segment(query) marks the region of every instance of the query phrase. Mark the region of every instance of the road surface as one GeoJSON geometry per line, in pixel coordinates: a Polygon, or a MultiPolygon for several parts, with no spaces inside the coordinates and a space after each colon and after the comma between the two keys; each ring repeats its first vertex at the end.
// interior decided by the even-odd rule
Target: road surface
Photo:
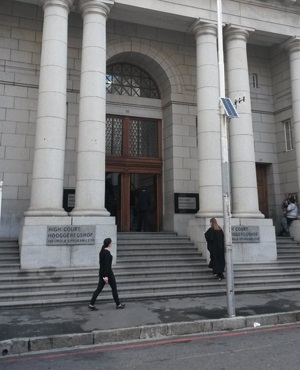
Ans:
{"type": "Polygon", "coordinates": [[[273,327],[260,327],[247,330],[228,332],[222,332],[172,338],[167,338],[101,346],[83,347],[70,350],[63,350],[16,356],[0,357],[0,370],[21,370],[84,370],[88,369],[97,370],[139,369],[146,370],[219,370],[264,370],[268,369],[277,370],[300,370],[300,323],[286,325],[273,327]]]}

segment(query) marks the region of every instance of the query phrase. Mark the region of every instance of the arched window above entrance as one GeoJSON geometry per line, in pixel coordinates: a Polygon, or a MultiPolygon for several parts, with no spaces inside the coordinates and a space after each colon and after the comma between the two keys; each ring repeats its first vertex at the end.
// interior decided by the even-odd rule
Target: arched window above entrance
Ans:
{"type": "Polygon", "coordinates": [[[130,64],[122,63],[118,63],[107,66],[106,77],[106,90],[108,94],[124,95],[136,97],[140,97],[156,99],[160,99],[159,91],[153,79],[144,71],[138,67],[130,64]]]}

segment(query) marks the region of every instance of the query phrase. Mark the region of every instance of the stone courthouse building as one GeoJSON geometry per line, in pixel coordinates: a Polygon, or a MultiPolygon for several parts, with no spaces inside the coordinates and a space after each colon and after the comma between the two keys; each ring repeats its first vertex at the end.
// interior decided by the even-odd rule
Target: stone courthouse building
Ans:
{"type": "MultiPolygon", "coordinates": [[[[203,234],[213,216],[222,224],[223,208],[221,147],[217,0],[0,0],[0,179],[3,183],[0,238],[19,238],[22,268],[77,266],[97,266],[97,254],[104,238],[112,237],[115,255],[118,232],[129,232],[137,229],[139,191],[144,188],[149,192],[151,201],[147,231],[173,231],[191,238],[203,253],[206,249],[203,234]]],[[[222,13],[226,97],[231,99],[240,117],[228,121],[228,149],[229,153],[232,225],[257,235],[248,242],[233,240],[234,261],[273,260],[277,259],[275,231],[279,229],[284,193],[299,193],[300,172],[300,0],[223,0],[222,13]]],[[[300,239],[296,220],[291,231],[295,239],[300,239]]]]}

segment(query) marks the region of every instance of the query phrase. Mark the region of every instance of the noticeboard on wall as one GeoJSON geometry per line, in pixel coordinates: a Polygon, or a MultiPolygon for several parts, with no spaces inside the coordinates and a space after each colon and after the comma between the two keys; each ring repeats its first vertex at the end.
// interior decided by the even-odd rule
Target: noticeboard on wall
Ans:
{"type": "Polygon", "coordinates": [[[175,211],[175,213],[188,214],[192,213],[193,214],[198,212],[199,208],[199,194],[195,193],[174,193],[175,211]]]}
{"type": "Polygon", "coordinates": [[[75,206],[75,189],[64,189],[63,194],[63,207],[66,212],[71,212],[72,210],[75,206]]]}

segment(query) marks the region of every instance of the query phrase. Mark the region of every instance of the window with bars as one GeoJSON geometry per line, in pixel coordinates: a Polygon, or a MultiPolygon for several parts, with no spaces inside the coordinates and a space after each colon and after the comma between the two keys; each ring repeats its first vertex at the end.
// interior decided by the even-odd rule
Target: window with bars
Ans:
{"type": "Polygon", "coordinates": [[[293,133],[292,124],[290,119],[283,121],[284,130],[285,142],[286,151],[290,151],[294,149],[293,138],[293,133]]]}
{"type": "Polygon", "coordinates": [[[125,155],[131,157],[145,157],[158,158],[159,154],[158,146],[159,134],[159,125],[157,120],[151,120],[134,118],[130,118],[114,116],[107,116],[106,123],[106,155],[111,156],[121,156],[125,155]],[[124,151],[124,147],[128,149],[126,154],[124,151]]]}
{"type": "Polygon", "coordinates": [[[252,76],[252,83],[254,88],[258,88],[259,87],[258,84],[258,75],[257,73],[253,73],[252,76]]]}
{"type": "Polygon", "coordinates": [[[156,99],[160,99],[160,95],[156,85],[152,78],[144,71],[138,67],[128,64],[122,63],[117,64],[112,64],[107,67],[106,76],[106,89],[107,93],[111,94],[132,96],[150,98],[156,99]]]}
{"type": "Polygon", "coordinates": [[[129,136],[129,152],[130,156],[145,157],[158,157],[158,126],[156,121],[140,120],[134,119],[130,121],[129,136]]]}
{"type": "Polygon", "coordinates": [[[118,117],[108,116],[106,120],[106,155],[121,156],[123,153],[123,122],[121,117],[118,117]]]}

